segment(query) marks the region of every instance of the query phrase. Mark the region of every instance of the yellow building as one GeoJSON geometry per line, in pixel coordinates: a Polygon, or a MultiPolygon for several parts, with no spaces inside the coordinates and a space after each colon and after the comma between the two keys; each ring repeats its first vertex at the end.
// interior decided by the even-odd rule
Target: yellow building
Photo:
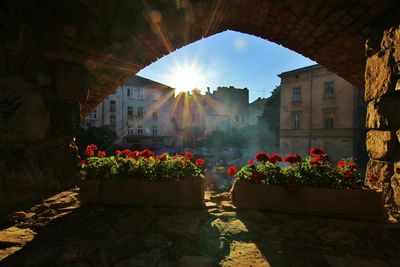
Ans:
{"type": "Polygon", "coordinates": [[[365,106],[362,98],[363,92],[337,75],[329,71],[323,66],[318,64],[282,73],[278,75],[281,79],[281,100],[280,123],[280,154],[285,155],[292,152],[303,156],[307,155],[310,148],[322,146],[335,164],[339,159],[346,157],[354,157],[363,164],[365,157],[363,138],[365,110],[365,106]]]}

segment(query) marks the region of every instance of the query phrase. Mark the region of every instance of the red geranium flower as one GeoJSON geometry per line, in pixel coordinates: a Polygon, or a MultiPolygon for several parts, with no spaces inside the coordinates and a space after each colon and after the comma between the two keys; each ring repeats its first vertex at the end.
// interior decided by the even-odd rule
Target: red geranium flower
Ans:
{"type": "Polygon", "coordinates": [[[120,150],[116,150],[115,152],[116,156],[120,156],[122,153],[122,151],[120,150]]]}
{"type": "Polygon", "coordinates": [[[233,176],[236,174],[238,167],[236,166],[230,166],[228,169],[228,176],[232,177],[233,176]]]}
{"type": "Polygon", "coordinates": [[[318,156],[314,156],[311,160],[311,164],[313,165],[317,165],[323,163],[327,161],[327,158],[323,155],[316,155],[318,156]]]}
{"type": "Polygon", "coordinates": [[[193,158],[193,154],[190,152],[185,152],[184,156],[189,159],[192,159],[193,158]]]}
{"type": "Polygon", "coordinates": [[[280,162],[282,161],[282,157],[280,155],[273,153],[275,154],[271,154],[268,158],[269,161],[275,164],[275,163],[280,162]]]}
{"type": "Polygon", "coordinates": [[[310,151],[310,155],[312,156],[316,156],[325,154],[325,151],[321,148],[312,148],[310,151]]]}
{"type": "Polygon", "coordinates": [[[259,171],[254,171],[252,174],[252,175],[251,179],[255,182],[257,183],[261,182],[262,178],[263,178],[262,173],[258,172],[259,171]]]}
{"type": "Polygon", "coordinates": [[[291,195],[294,195],[298,193],[300,189],[300,184],[297,182],[293,181],[289,181],[286,185],[285,188],[287,192],[291,195]]]}
{"type": "Polygon", "coordinates": [[[87,147],[84,153],[87,157],[92,157],[94,155],[94,151],[92,147],[91,146],[87,146],[87,147]]]}
{"type": "Polygon", "coordinates": [[[204,166],[205,162],[205,160],[201,158],[197,158],[195,162],[196,166],[200,167],[204,166]]]}
{"type": "Polygon", "coordinates": [[[88,164],[88,160],[87,159],[83,159],[80,161],[80,165],[87,165],[88,164]]]}
{"type": "Polygon", "coordinates": [[[337,164],[337,168],[343,169],[344,167],[348,167],[352,169],[357,169],[358,167],[356,163],[350,161],[344,160],[339,160],[337,164]]]}
{"type": "Polygon", "coordinates": [[[264,162],[268,161],[268,155],[264,152],[260,152],[256,154],[256,160],[260,162],[264,162]]]}
{"type": "Polygon", "coordinates": [[[98,151],[97,154],[98,157],[104,157],[106,154],[106,152],[104,151],[98,151]]]}
{"type": "Polygon", "coordinates": [[[254,163],[254,161],[255,160],[252,159],[248,160],[248,164],[251,165],[255,164],[254,163]]]}
{"type": "Polygon", "coordinates": [[[350,180],[354,178],[354,173],[351,171],[344,171],[343,173],[346,178],[350,180]]]}
{"type": "Polygon", "coordinates": [[[141,152],[141,156],[144,158],[149,158],[154,156],[153,152],[151,151],[152,150],[146,149],[141,152]]]}
{"type": "Polygon", "coordinates": [[[167,158],[168,154],[167,153],[163,153],[159,158],[160,161],[165,161],[167,158]]]}
{"type": "Polygon", "coordinates": [[[128,149],[125,149],[121,151],[121,155],[126,156],[130,155],[132,151],[128,149]]]}
{"type": "Polygon", "coordinates": [[[87,147],[91,147],[92,150],[96,151],[98,149],[96,145],[95,144],[91,144],[87,147]]]}
{"type": "Polygon", "coordinates": [[[295,154],[288,154],[285,158],[285,160],[284,161],[291,164],[297,163],[301,161],[301,157],[299,155],[295,154]]]}

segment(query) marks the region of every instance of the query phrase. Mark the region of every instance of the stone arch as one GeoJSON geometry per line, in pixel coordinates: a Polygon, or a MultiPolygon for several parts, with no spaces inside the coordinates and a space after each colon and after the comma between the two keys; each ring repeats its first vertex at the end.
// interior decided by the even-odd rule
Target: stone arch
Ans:
{"type": "MultiPolygon", "coordinates": [[[[62,1],[42,0],[8,0],[1,3],[1,19],[0,69],[2,76],[0,83],[3,106],[17,107],[3,100],[12,95],[12,86],[20,86],[13,79],[24,81],[38,90],[47,110],[42,128],[36,131],[42,134],[33,137],[16,130],[9,132],[22,142],[1,143],[1,147],[11,151],[1,156],[0,163],[22,156],[22,161],[15,165],[16,170],[23,169],[20,165],[30,161],[36,162],[38,158],[47,158],[49,151],[55,152],[54,159],[47,159],[46,166],[38,167],[34,175],[40,184],[49,180],[58,182],[46,189],[30,188],[37,193],[27,199],[36,197],[75,183],[77,178],[76,169],[70,146],[80,119],[99,103],[119,85],[147,65],[173,50],[200,39],[228,29],[251,34],[280,44],[318,62],[360,88],[367,86],[366,100],[371,102],[367,126],[376,130],[368,134],[373,140],[385,140],[393,147],[399,146],[394,132],[398,127],[398,121],[389,120],[388,125],[378,124],[380,120],[386,121],[377,101],[387,94],[393,94],[395,77],[391,68],[398,59],[392,50],[399,45],[398,31],[390,27],[399,25],[398,19],[400,4],[395,1],[328,1],[316,0],[305,3],[296,1],[251,0],[151,1],[66,0],[62,1]],[[381,69],[387,72],[381,83],[375,81],[381,69]],[[368,56],[367,70],[365,84],[364,73],[368,56]],[[62,171],[69,170],[67,178],[62,171]],[[29,151],[26,146],[32,146],[33,150],[29,151]],[[70,159],[63,162],[60,157],[70,159]]],[[[394,151],[384,151],[376,157],[369,155],[382,164],[387,164],[391,172],[385,176],[393,174],[394,156],[397,152],[397,147],[394,151]]],[[[0,125],[13,121],[19,125],[18,117],[25,118],[22,110],[17,108],[10,118],[1,117],[0,125]]],[[[21,105],[37,105],[26,100],[21,105]]],[[[1,164],[0,172],[4,174],[4,164],[1,164]]]]}

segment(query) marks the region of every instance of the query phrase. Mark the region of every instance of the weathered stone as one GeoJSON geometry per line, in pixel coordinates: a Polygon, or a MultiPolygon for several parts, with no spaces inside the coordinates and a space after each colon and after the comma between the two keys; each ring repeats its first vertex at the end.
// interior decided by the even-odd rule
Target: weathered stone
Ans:
{"type": "Polygon", "coordinates": [[[393,77],[392,72],[390,60],[391,56],[391,50],[386,50],[380,52],[373,55],[367,59],[365,74],[365,101],[370,101],[377,98],[394,91],[393,77]]]}
{"type": "Polygon", "coordinates": [[[386,29],[383,33],[383,35],[381,43],[381,49],[384,50],[392,47],[396,47],[400,42],[400,27],[393,27],[386,29]]]}
{"type": "Polygon", "coordinates": [[[389,162],[383,161],[374,160],[370,159],[367,164],[366,177],[366,184],[377,187],[381,189],[384,193],[385,203],[391,203],[393,195],[393,190],[391,184],[391,178],[393,174],[393,164],[389,162]]]}
{"type": "Polygon", "coordinates": [[[400,209],[400,161],[394,163],[394,175],[392,176],[391,183],[393,190],[393,197],[394,201],[399,209],[400,209]]]}
{"type": "Polygon", "coordinates": [[[325,255],[325,259],[329,265],[330,266],[344,266],[365,267],[373,267],[377,266],[384,267],[390,267],[390,266],[381,260],[377,258],[368,259],[364,259],[360,257],[349,254],[347,254],[343,256],[337,256],[325,255]]]}
{"type": "Polygon", "coordinates": [[[87,84],[86,69],[79,65],[71,64],[72,63],[66,64],[67,63],[61,64],[61,63],[57,65],[57,69],[55,77],[56,82],[55,84],[57,92],[59,97],[65,101],[71,103],[78,103],[84,101],[88,93],[86,88],[87,84]]]}
{"type": "Polygon", "coordinates": [[[11,227],[0,231],[0,243],[4,243],[10,245],[8,246],[17,245],[23,245],[30,241],[34,238],[35,233],[30,229],[21,229],[17,227],[11,227]]]}
{"type": "Polygon", "coordinates": [[[387,128],[391,129],[400,127],[400,117],[398,113],[398,106],[400,102],[400,96],[386,96],[373,100],[368,103],[367,112],[366,127],[370,129],[387,129],[387,128]]]}
{"type": "Polygon", "coordinates": [[[392,131],[385,131],[371,130],[367,132],[366,143],[367,151],[370,158],[375,159],[391,159],[396,151],[397,151],[398,143],[392,131]]]}
{"type": "Polygon", "coordinates": [[[178,263],[178,266],[181,267],[191,266],[192,267],[213,267],[218,265],[210,258],[203,256],[184,256],[182,257],[181,257],[178,263]]]}

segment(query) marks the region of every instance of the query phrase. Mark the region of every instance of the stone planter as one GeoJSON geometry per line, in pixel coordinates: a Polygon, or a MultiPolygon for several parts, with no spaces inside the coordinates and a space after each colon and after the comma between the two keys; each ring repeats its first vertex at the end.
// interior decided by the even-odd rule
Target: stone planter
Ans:
{"type": "Polygon", "coordinates": [[[145,206],[171,207],[186,208],[201,208],[204,204],[204,179],[184,179],[180,181],[173,181],[167,180],[153,181],[138,179],[114,180],[99,179],[93,180],[82,179],[80,182],[80,196],[83,202],[89,203],[106,204],[126,205],[145,206]]]}
{"type": "Polygon", "coordinates": [[[290,195],[283,186],[273,185],[264,185],[247,183],[237,180],[234,185],[232,191],[233,204],[239,208],[263,210],[278,212],[321,216],[363,220],[382,221],[385,217],[383,195],[381,191],[354,190],[344,189],[335,189],[308,187],[303,187],[296,195],[290,195]]]}

